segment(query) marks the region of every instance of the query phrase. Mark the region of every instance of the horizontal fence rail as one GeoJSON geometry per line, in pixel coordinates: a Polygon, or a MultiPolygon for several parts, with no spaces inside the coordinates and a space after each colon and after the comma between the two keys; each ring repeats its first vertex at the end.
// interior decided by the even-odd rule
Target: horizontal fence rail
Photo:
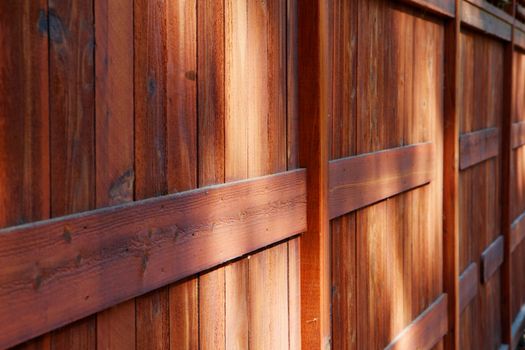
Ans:
{"type": "Polygon", "coordinates": [[[523,240],[525,236],[525,213],[522,213],[519,217],[515,219],[511,226],[511,240],[510,244],[512,253],[523,240]]]}
{"type": "Polygon", "coordinates": [[[36,223],[0,230],[0,348],[8,347],[116,304],[290,237],[306,230],[306,171],[302,169],[254,179],[204,188],[36,223]]]}
{"type": "Polygon", "coordinates": [[[516,123],[512,124],[511,136],[512,148],[515,149],[525,144],[525,122],[520,122],[516,123]]]}
{"type": "Polygon", "coordinates": [[[510,41],[512,36],[512,26],[513,18],[509,18],[510,22],[502,18],[507,18],[503,11],[498,11],[498,9],[485,3],[487,1],[475,1],[479,4],[484,4],[479,7],[467,1],[463,1],[461,8],[461,18],[462,22],[479,30],[485,33],[506,41],[510,41]],[[500,16],[493,15],[494,13],[502,14],[500,16]]]}
{"type": "Polygon", "coordinates": [[[329,167],[329,211],[330,219],[334,218],[419,186],[429,183],[432,179],[434,163],[434,147],[432,143],[422,143],[413,145],[395,148],[331,161],[329,167]]]}
{"type": "Polygon", "coordinates": [[[460,169],[462,170],[489,159],[497,156],[499,148],[498,131],[496,128],[489,128],[463,134],[460,137],[460,169]]]}
{"type": "Polygon", "coordinates": [[[461,275],[459,281],[459,313],[463,312],[465,309],[472,301],[478,293],[478,284],[479,278],[478,271],[478,267],[476,263],[471,263],[464,271],[461,275]]]}
{"type": "Polygon", "coordinates": [[[500,235],[496,240],[489,245],[481,255],[481,260],[482,282],[487,283],[490,278],[498,269],[503,262],[504,256],[504,238],[500,235]]]}
{"type": "Polygon", "coordinates": [[[446,334],[448,325],[447,310],[447,295],[443,294],[435,301],[391,342],[384,350],[418,349],[430,349],[439,342],[442,337],[446,334]]]}
{"type": "Polygon", "coordinates": [[[511,349],[516,349],[518,345],[523,333],[525,330],[525,305],[521,307],[521,308],[514,320],[512,326],[512,340],[511,349]]]}

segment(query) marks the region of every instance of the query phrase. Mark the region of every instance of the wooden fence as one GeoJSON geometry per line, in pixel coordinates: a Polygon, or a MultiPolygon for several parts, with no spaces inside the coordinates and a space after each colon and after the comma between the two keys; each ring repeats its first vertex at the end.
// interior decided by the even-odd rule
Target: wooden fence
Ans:
{"type": "Polygon", "coordinates": [[[499,1],[469,0],[0,0],[0,227],[0,348],[44,349],[516,349],[525,325],[525,85],[525,2],[514,0],[500,9],[499,1]]]}

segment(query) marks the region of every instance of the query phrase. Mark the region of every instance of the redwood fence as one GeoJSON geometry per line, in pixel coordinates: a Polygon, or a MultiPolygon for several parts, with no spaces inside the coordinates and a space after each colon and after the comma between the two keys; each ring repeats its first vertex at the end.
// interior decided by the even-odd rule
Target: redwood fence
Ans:
{"type": "Polygon", "coordinates": [[[467,0],[0,0],[0,257],[0,348],[42,349],[516,349],[525,328],[525,66],[525,1],[467,0]]]}

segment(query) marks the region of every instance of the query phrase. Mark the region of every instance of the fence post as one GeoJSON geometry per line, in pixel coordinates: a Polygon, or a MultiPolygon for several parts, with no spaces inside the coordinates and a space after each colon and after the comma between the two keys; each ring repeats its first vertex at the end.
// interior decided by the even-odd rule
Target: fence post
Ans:
{"type": "Polygon", "coordinates": [[[444,172],[444,198],[443,202],[444,226],[443,242],[444,256],[443,268],[444,278],[444,290],[448,297],[448,331],[445,337],[445,348],[449,350],[459,349],[459,263],[459,151],[459,111],[460,101],[458,100],[459,92],[460,29],[461,19],[461,0],[455,0],[455,17],[446,23],[445,32],[445,92],[444,109],[445,113],[444,130],[444,162],[443,166],[444,172]]]}
{"type": "Polygon", "coordinates": [[[329,349],[331,341],[330,297],[330,248],[328,206],[328,121],[331,108],[331,29],[331,1],[322,0],[298,1],[298,67],[299,133],[300,140],[299,161],[301,166],[307,168],[307,232],[302,235],[300,244],[301,278],[301,332],[303,349],[329,349]]]}
{"type": "MultiPolygon", "coordinates": [[[[501,177],[500,181],[501,201],[501,230],[504,237],[504,258],[501,267],[502,271],[501,290],[501,312],[502,342],[512,346],[512,322],[511,297],[511,223],[510,191],[512,146],[511,135],[512,120],[514,112],[513,90],[513,67],[514,45],[514,37],[515,27],[513,22],[512,28],[511,41],[506,44],[504,62],[504,101],[501,131],[501,177]]],[[[512,0],[512,17],[515,18],[515,14],[516,0],[512,0]]]]}

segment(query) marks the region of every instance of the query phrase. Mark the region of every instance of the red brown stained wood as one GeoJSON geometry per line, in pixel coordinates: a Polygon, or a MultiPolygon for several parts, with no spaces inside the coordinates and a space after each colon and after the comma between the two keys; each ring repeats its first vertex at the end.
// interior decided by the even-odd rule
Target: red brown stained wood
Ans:
{"type": "Polygon", "coordinates": [[[460,315],[466,307],[473,301],[478,292],[478,284],[479,280],[478,271],[478,265],[475,263],[471,263],[463,272],[459,278],[459,309],[460,315]]]}
{"type": "Polygon", "coordinates": [[[401,0],[401,1],[419,8],[422,10],[431,12],[449,18],[454,18],[455,14],[455,0],[401,0]]]}
{"type": "Polygon", "coordinates": [[[331,48],[329,27],[331,22],[330,2],[321,0],[298,3],[298,72],[299,128],[300,150],[299,159],[300,165],[308,168],[307,177],[308,201],[307,207],[308,231],[301,236],[301,332],[303,349],[328,349],[330,345],[330,305],[331,301],[330,284],[330,254],[328,204],[328,120],[331,102],[331,63],[330,56],[331,48]]]}
{"type": "Polygon", "coordinates": [[[498,7],[497,7],[486,0],[466,0],[466,1],[475,6],[483,10],[500,19],[507,23],[512,24],[514,23],[514,19],[512,15],[508,14],[505,10],[498,7]]]}
{"type": "Polygon", "coordinates": [[[460,102],[459,98],[460,74],[459,70],[460,60],[460,17],[462,0],[455,0],[456,10],[455,18],[445,25],[445,63],[444,85],[445,89],[444,98],[444,121],[443,184],[443,218],[443,273],[444,291],[448,296],[448,330],[444,340],[444,347],[448,350],[459,349],[459,338],[460,290],[458,277],[460,272],[459,267],[459,162],[460,150],[459,143],[460,121],[460,102]]]}
{"type": "Polygon", "coordinates": [[[515,149],[525,144],[525,122],[515,122],[517,123],[512,123],[511,138],[512,149],[515,149]]]}
{"type": "MultiPolygon", "coordinates": [[[[49,66],[50,88],[49,100],[50,124],[51,196],[51,216],[55,217],[95,208],[95,197],[94,102],[95,98],[94,83],[94,49],[93,0],[84,1],[74,0],[69,1],[49,0],[49,66]]],[[[90,349],[96,347],[96,320],[94,316],[54,332],[52,336],[52,349],[90,349]]]]}
{"type": "Polygon", "coordinates": [[[481,271],[482,283],[486,283],[495,272],[499,268],[503,261],[504,238],[501,235],[485,249],[481,256],[481,271]]]}
{"type": "Polygon", "coordinates": [[[498,156],[499,146],[499,134],[497,128],[488,128],[486,129],[462,134],[460,137],[460,169],[463,170],[469,167],[494,157],[498,156]]]}
{"type": "Polygon", "coordinates": [[[523,50],[525,50],[525,32],[521,29],[516,28],[518,27],[514,27],[514,45],[522,49],[523,50]]]}
{"type": "MultiPolygon", "coordinates": [[[[506,44],[504,53],[503,68],[503,108],[501,128],[502,128],[501,139],[501,166],[500,170],[501,206],[500,218],[501,222],[501,231],[504,239],[503,256],[503,263],[501,267],[501,315],[502,343],[510,344],[513,342],[512,307],[512,283],[511,268],[512,244],[511,189],[510,184],[512,180],[511,173],[512,151],[513,153],[512,140],[512,122],[515,114],[514,79],[514,56],[515,30],[512,30],[511,42],[506,44]]],[[[512,17],[515,17],[516,1],[512,0],[512,17]]]]}
{"type": "Polygon", "coordinates": [[[409,349],[430,349],[439,342],[439,341],[445,334],[447,330],[447,295],[443,294],[395,338],[384,350],[409,349]]]}
{"type": "MultiPolygon", "coordinates": [[[[96,81],[95,85],[96,101],[96,131],[95,135],[96,161],[96,206],[101,207],[132,201],[134,177],[133,165],[134,159],[133,144],[134,140],[133,129],[133,2],[129,0],[95,0],[95,38],[97,45],[95,57],[96,81]]],[[[97,349],[135,349],[135,300],[130,300],[97,314],[97,349]]]]}
{"type": "MultiPolygon", "coordinates": [[[[224,61],[225,57],[224,28],[224,1],[217,1],[210,0],[199,2],[197,6],[197,47],[198,125],[198,186],[205,186],[225,181],[225,137],[224,133],[225,115],[224,103],[225,93],[224,61]]],[[[221,350],[225,348],[225,271],[224,266],[202,274],[199,278],[199,346],[203,349],[221,350]]]]}
{"type": "Polygon", "coordinates": [[[330,162],[329,169],[329,214],[331,219],[419,186],[429,183],[432,179],[433,172],[434,154],[433,144],[429,143],[412,145],[335,160],[330,162]]]}
{"type": "Polygon", "coordinates": [[[517,349],[517,347],[522,337],[523,333],[525,330],[525,305],[524,307],[523,305],[518,314],[513,321],[512,326],[512,334],[511,349],[517,349]]]}
{"type": "Polygon", "coordinates": [[[514,220],[511,227],[510,242],[511,240],[510,247],[510,249],[512,253],[521,242],[522,242],[525,237],[525,213],[522,213],[519,217],[514,220]]]}
{"type": "Polygon", "coordinates": [[[512,33],[512,25],[506,22],[486,11],[473,5],[467,1],[463,1],[461,8],[461,21],[487,34],[493,35],[506,41],[511,41],[512,33]]]}
{"type": "MultiPolygon", "coordinates": [[[[0,41],[5,47],[0,54],[0,228],[48,218],[50,214],[49,122],[48,29],[47,0],[27,0],[23,1],[0,1],[0,41]]],[[[17,347],[18,350],[27,349],[50,349],[52,337],[48,334],[17,347]]]]}
{"type": "MultiPolygon", "coordinates": [[[[195,0],[166,2],[167,48],[167,80],[166,84],[167,104],[167,173],[168,192],[171,193],[189,190],[197,187],[197,11],[197,4],[195,0]]],[[[199,345],[198,326],[198,277],[193,277],[169,287],[169,322],[170,332],[169,336],[171,349],[198,349],[199,345]]]]}
{"type": "Polygon", "coordinates": [[[5,286],[0,297],[0,324],[3,330],[0,339],[0,347],[9,346],[122,301],[207,269],[234,258],[300,233],[306,229],[306,194],[304,169],[249,180],[180,193],[38,223],[20,226],[0,231],[0,262],[4,267],[0,275],[1,284],[5,286]],[[100,289],[96,281],[104,281],[105,289],[100,289]],[[15,313],[20,316],[15,321],[9,316],[15,313]],[[63,290],[63,285],[77,286],[63,290]],[[60,305],[50,310],[47,305],[60,305]]]}

